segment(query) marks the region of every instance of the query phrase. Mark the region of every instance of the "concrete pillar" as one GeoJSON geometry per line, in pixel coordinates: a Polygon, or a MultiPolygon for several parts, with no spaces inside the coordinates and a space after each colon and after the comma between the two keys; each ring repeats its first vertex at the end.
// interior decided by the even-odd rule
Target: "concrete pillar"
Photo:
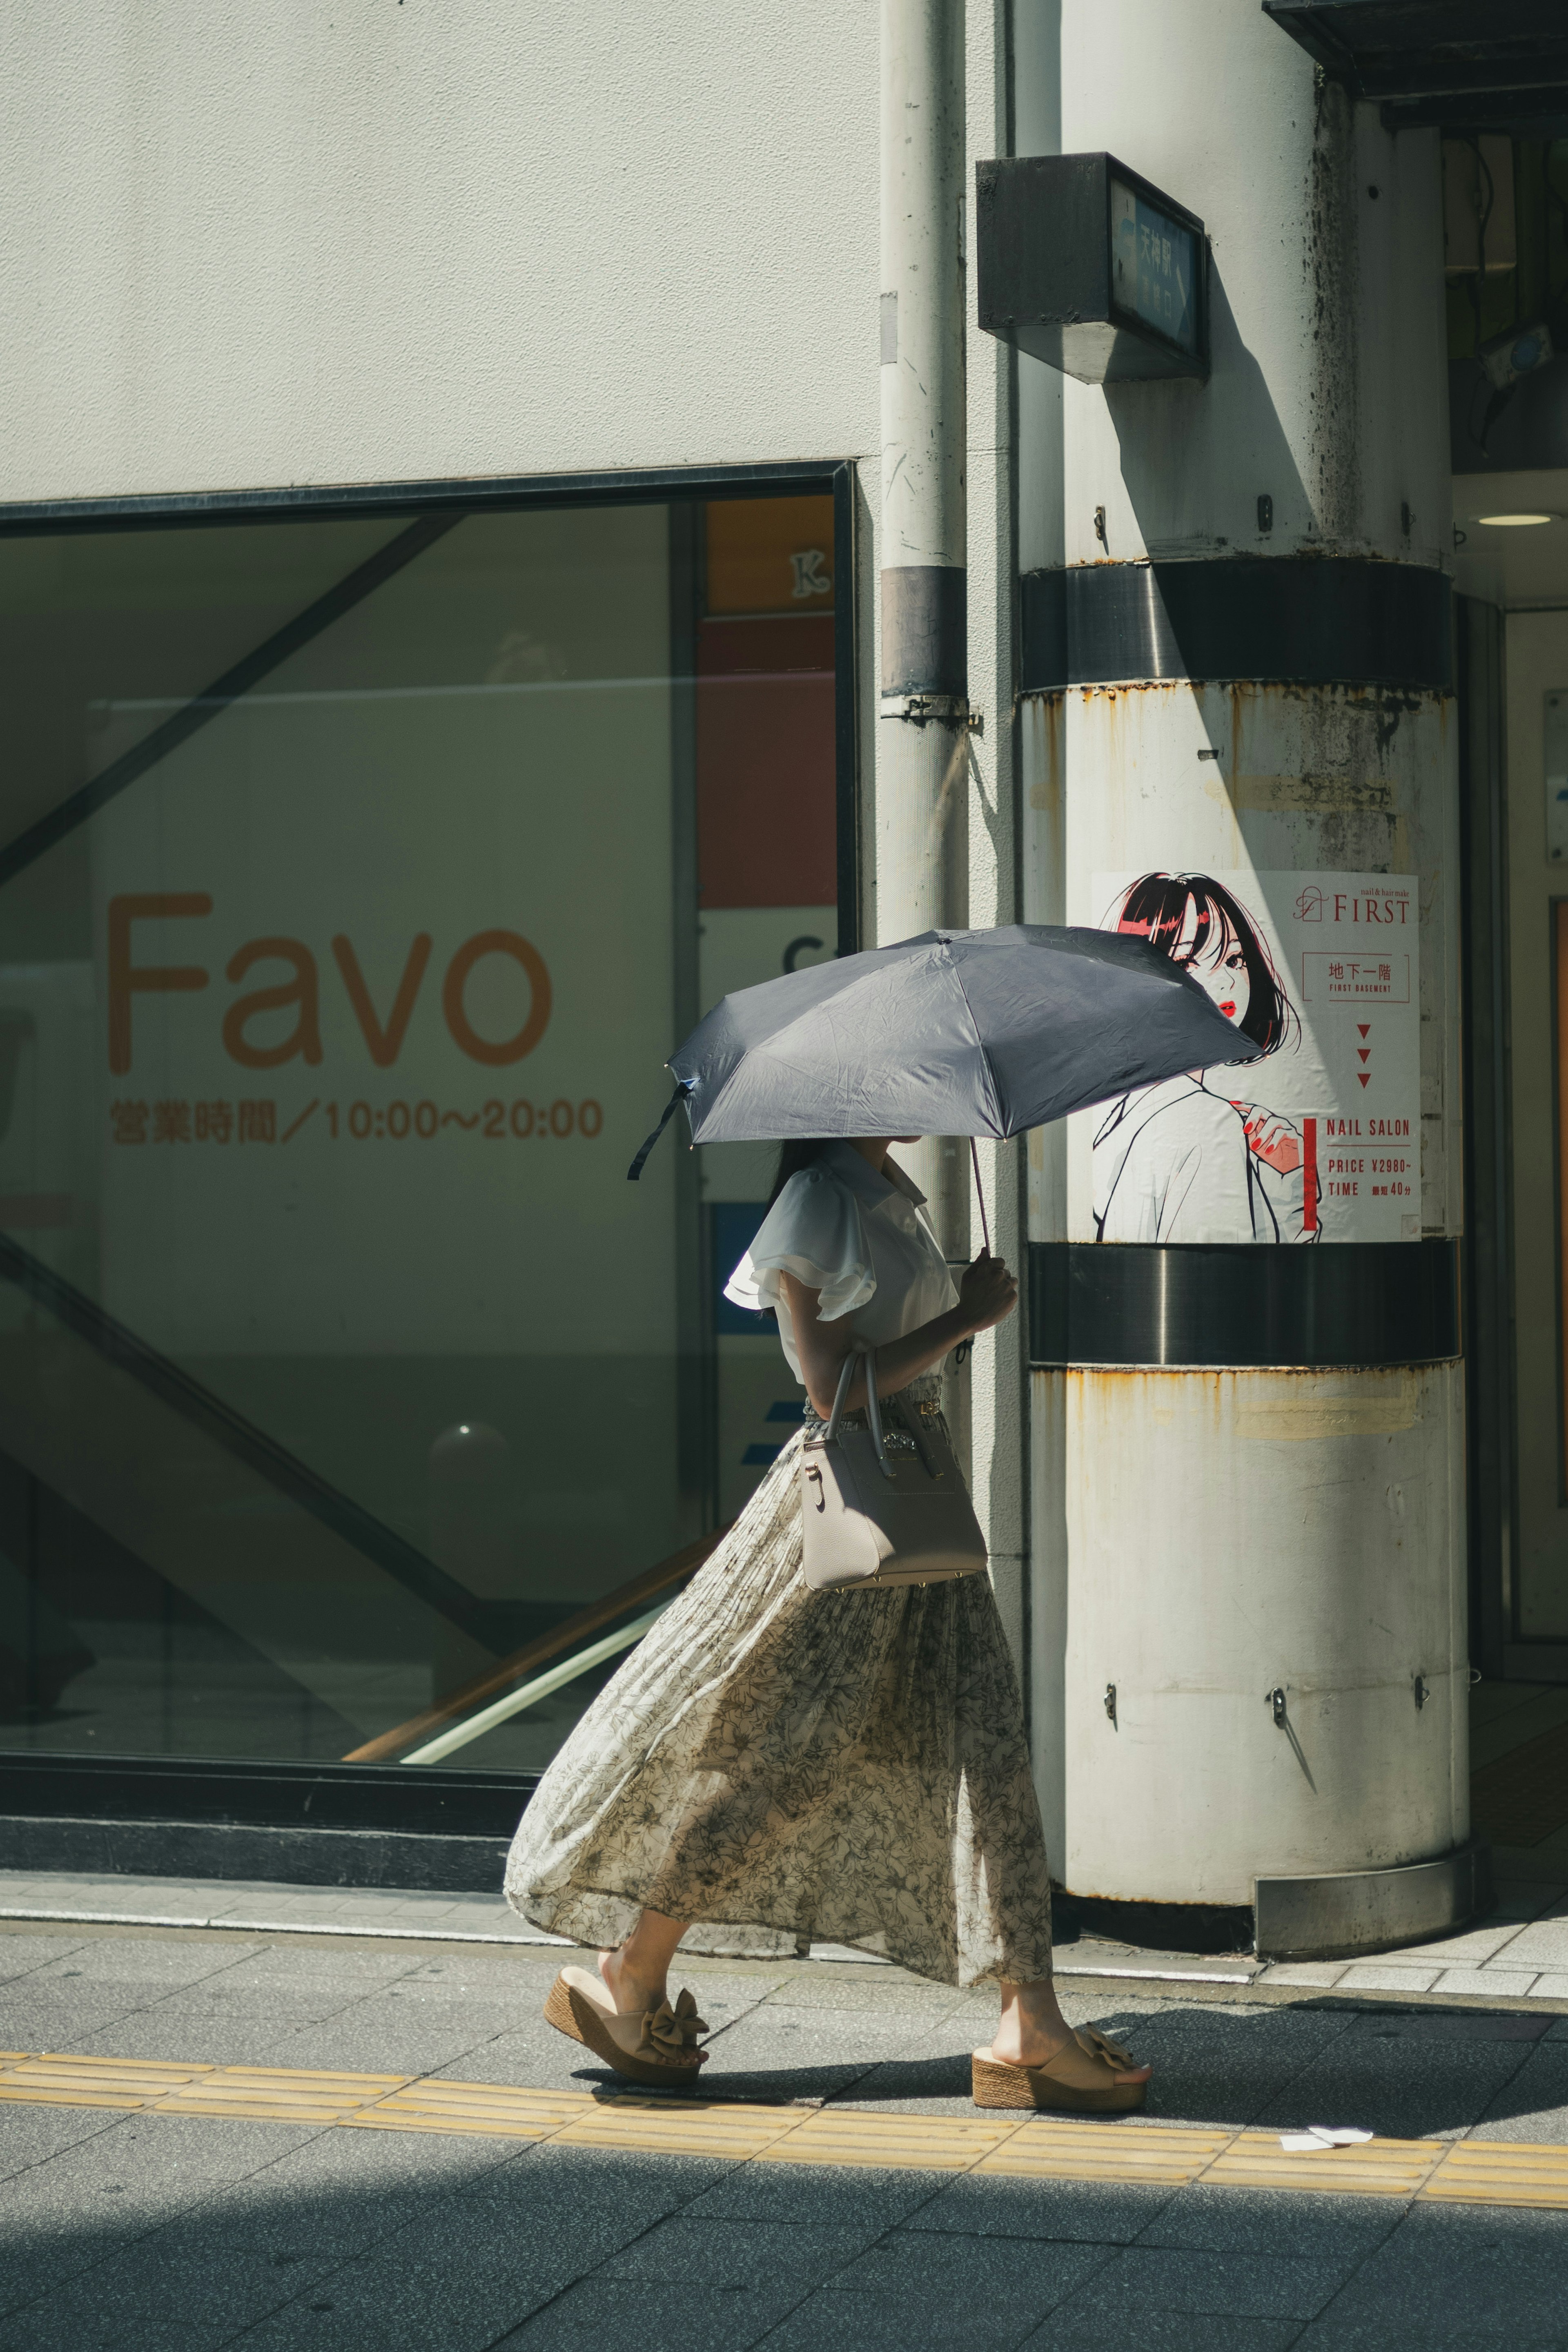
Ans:
{"type": "MultiPolygon", "coordinates": [[[[1297,1923],[1277,1949],[1373,1948],[1467,1908],[1469,1877],[1446,1862],[1468,1839],[1460,1366],[1452,1306],[1458,1223],[1456,797],[1442,569],[1449,544],[1437,134],[1385,134],[1262,16],[1217,0],[1061,0],[1061,149],[1108,152],[1205,220],[1213,244],[1211,380],[1045,388],[1021,362],[1024,625],[1020,751],[1028,918],[1102,923],[1107,876],[1408,876],[1419,962],[1419,1178],[1394,1238],[1356,1240],[1350,1213],[1270,1241],[1099,1238],[1092,1118],[1032,1151],[1033,1327],[1034,1403],[1035,1698],[1043,1788],[1060,1875],[1073,1892],[1124,1902],[1251,1906],[1258,1881],[1297,1923]],[[1052,400],[1060,400],[1061,520],[1053,516],[1052,400]]],[[[1019,106],[1048,118],[1051,97],[1031,84],[1019,106]]]]}

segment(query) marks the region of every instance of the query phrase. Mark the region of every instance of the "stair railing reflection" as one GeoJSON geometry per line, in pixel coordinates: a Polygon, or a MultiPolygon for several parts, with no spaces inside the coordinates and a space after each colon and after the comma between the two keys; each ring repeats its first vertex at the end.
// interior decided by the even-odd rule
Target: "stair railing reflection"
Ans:
{"type": "Polygon", "coordinates": [[[376,1762],[398,1758],[405,1763],[435,1763],[641,1639],[685,1583],[730,1531],[727,1526],[673,1554],[651,1569],[604,1595],[549,1632],[445,1696],[432,1707],[348,1753],[344,1762],[376,1762]],[[575,1645],[657,1595],[658,1605],[580,1651],[575,1645]],[[543,1673],[530,1673],[551,1660],[560,1660],[543,1673]]]}

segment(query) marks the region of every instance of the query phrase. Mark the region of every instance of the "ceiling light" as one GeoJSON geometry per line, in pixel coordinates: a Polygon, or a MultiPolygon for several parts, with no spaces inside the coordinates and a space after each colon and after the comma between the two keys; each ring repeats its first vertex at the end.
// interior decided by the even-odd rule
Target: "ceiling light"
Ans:
{"type": "Polygon", "coordinates": [[[1560,518],[1556,514],[1543,511],[1519,511],[1478,516],[1471,519],[1478,524],[1488,527],[1523,527],[1547,524],[1560,518]]]}

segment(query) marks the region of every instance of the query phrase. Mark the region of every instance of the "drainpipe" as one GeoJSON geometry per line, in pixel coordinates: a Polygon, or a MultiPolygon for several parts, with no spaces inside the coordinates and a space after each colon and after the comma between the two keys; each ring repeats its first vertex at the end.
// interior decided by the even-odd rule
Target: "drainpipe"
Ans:
{"type": "MultiPolygon", "coordinates": [[[[881,161],[881,412],[882,432],[881,647],[876,804],[876,936],[883,944],[967,919],[967,747],[964,326],[965,73],[963,0],[883,0],[881,161]]],[[[928,1142],[905,1157],[928,1198],[947,1255],[967,1254],[967,1158],[951,1143],[928,1142]]]]}

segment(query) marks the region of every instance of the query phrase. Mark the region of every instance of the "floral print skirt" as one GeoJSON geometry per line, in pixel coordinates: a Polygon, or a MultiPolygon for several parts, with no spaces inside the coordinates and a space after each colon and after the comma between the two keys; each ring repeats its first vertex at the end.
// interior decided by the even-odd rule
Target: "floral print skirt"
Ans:
{"type": "Polygon", "coordinates": [[[776,1958],[829,1941],[884,1957],[943,1984],[1036,1979],[1051,1970],[1050,1881],[1016,1676],[988,1576],[871,1591],[816,1592],[803,1583],[797,1434],[785,1448],[729,1534],[581,1717],[530,1801],[509,1853],[506,1894],[516,1910],[548,1931],[603,1948],[623,1940],[642,1906],[688,1923],[687,1948],[700,1952],[776,1958]]]}

